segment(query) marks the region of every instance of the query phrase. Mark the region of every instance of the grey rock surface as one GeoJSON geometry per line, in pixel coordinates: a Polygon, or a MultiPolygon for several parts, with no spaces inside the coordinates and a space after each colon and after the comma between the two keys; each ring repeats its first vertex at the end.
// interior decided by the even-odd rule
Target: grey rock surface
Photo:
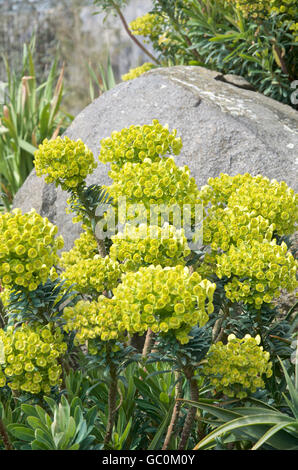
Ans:
{"type": "MultiPolygon", "coordinates": [[[[248,172],[254,175],[261,174],[271,179],[283,180],[297,191],[298,147],[298,112],[259,93],[237,87],[222,81],[218,73],[199,67],[177,67],[155,69],[132,81],[122,83],[100,97],[81,112],[66,131],[66,135],[75,140],[81,138],[97,156],[100,149],[100,140],[110,135],[113,130],[119,130],[130,125],[151,123],[152,119],[158,119],[163,125],[168,124],[170,129],[176,128],[183,141],[183,149],[181,155],[175,159],[178,165],[188,165],[199,186],[206,184],[208,178],[217,176],[222,172],[233,175],[248,172]]],[[[33,171],[16,196],[14,206],[27,211],[33,207],[41,214],[57,224],[65,240],[65,245],[68,250],[79,233],[79,227],[72,224],[71,217],[65,213],[67,195],[52,185],[47,185],[33,171]]],[[[100,164],[95,172],[86,182],[90,183],[109,184],[108,172],[109,165],[100,164]]]]}

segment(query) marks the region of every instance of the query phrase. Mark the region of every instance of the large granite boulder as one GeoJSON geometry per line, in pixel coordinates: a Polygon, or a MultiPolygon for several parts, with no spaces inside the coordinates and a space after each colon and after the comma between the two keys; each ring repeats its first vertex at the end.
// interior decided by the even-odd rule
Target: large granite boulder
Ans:
{"type": "MultiPolygon", "coordinates": [[[[188,165],[199,186],[205,184],[210,176],[214,177],[223,172],[233,175],[248,172],[254,175],[259,174],[285,182],[297,191],[298,112],[293,109],[251,90],[247,83],[200,67],[177,67],[155,69],[132,81],[122,83],[100,97],[81,112],[67,130],[66,135],[73,139],[81,138],[97,156],[99,152],[101,139],[110,135],[113,130],[119,130],[130,125],[151,123],[152,119],[157,118],[163,125],[168,124],[170,129],[176,128],[183,141],[183,149],[181,155],[175,159],[179,165],[188,165]]],[[[65,239],[66,248],[70,248],[79,231],[79,227],[72,224],[71,217],[65,213],[67,195],[52,185],[47,185],[33,171],[16,196],[14,206],[27,211],[33,207],[40,213],[56,223],[65,239]]],[[[108,173],[109,165],[100,164],[88,181],[105,184],[109,183],[108,173]]]]}

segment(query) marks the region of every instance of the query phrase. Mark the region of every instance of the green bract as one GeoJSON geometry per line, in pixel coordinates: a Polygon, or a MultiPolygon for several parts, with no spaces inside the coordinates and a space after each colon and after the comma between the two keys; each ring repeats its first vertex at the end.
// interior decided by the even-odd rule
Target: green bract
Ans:
{"type": "Polygon", "coordinates": [[[40,283],[44,283],[47,279],[54,264],[58,263],[57,251],[63,247],[63,238],[60,236],[55,239],[58,229],[56,226],[49,222],[47,218],[43,218],[32,209],[30,212],[23,214],[20,209],[15,209],[10,213],[0,214],[0,277],[2,285],[6,287],[21,286],[31,291],[35,290],[40,283]]]}
{"type": "Polygon", "coordinates": [[[124,271],[136,271],[142,266],[156,265],[167,266],[174,266],[178,264],[182,265],[185,264],[185,259],[190,253],[187,242],[183,230],[178,230],[173,226],[166,224],[161,228],[157,226],[149,226],[142,224],[138,227],[126,225],[124,230],[111,238],[113,243],[110,249],[110,254],[111,258],[116,259],[124,264],[122,266],[124,271]]]}
{"type": "Polygon", "coordinates": [[[171,152],[177,155],[180,153],[182,146],[181,138],[176,137],[177,131],[170,132],[167,127],[163,127],[158,120],[153,120],[152,125],[137,126],[133,125],[128,128],[124,128],[120,132],[114,131],[111,136],[101,140],[101,148],[99,156],[99,160],[104,163],[114,162],[113,169],[117,171],[122,166],[127,162],[134,163],[143,162],[147,157],[154,161],[159,161],[161,156],[165,156],[171,152]]]}
{"type": "Polygon", "coordinates": [[[60,385],[62,381],[61,379],[62,369],[57,360],[67,351],[67,345],[63,341],[63,335],[60,329],[50,324],[46,326],[42,326],[38,324],[30,326],[30,327],[25,324],[15,330],[14,327],[8,327],[6,331],[0,329],[0,346],[2,343],[3,353],[3,359],[0,355],[0,387],[4,387],[6,384],[13,390],[17,390],[34,394],[42,392],[46,394],[50,392],[52,386],[60,385]]]}
{"type": "Polygon", "coordinates": [[[55,183],[56,186],[60,185],[63,190],[67,190],[75,188],[86,179],[87,175],[92,173],[97,166],[92,153],[81,140],[74,141],[66,137],[63,138],[59,137],[53,140],[45,139],[38,149],[35,153],[35,158],[34,162],[37,176],[47,175],[45,179],[46,183],[55,183]]]}
{"type": "Polygon", "coordinates": [[[294,193],[293,189],[289,188],[285,182],[278,182],[275,180],[270,180],[261,176],[257,176],[243,183],[236,192],[233,193],[229,199],[228,205],[232,208],[237,207],[243,208],[253,216],[261,216],[268,220],[269,224],[273,224],[275,232],[279,235],[285,235],[293,233],[298,219],[297,202],[298,204],[298,195],[294,193]]]}
{"type": "Polygon", "coordinates": [[[125,337],[124,324],[122,320],[122,314],[120,306],[114,299],[109,299],[103,296],[99,296],[98,301],[87,302],[89,301],[80,301],[73,307],[65,307],[63,314],[66,324],[64,328],[66,332],[76,331],[75,340],[76,344],[88,344],[89,352],[93,354],[97,353],[96,344],[97,340],[107,341],[110,340],[123,340],[125,337]]]}
{"type": "Polygon", "coordinates": [[[60,260],[60,265],[64,268],[68,268],[68,267],[77,263],[81,260],[89,259],[94,257],[98,252],[98,248],[96,240],[93,235],[90,231],[86,231],[81,233],[80,237],[76,240],[75,240],[73,248],[67,252],[62,252],[60,260]]]}
{"type": "Polygon", "coordinates": [[[120,307],[124,329],[132,334],[137,333],[142,334],[150,328],[154,332],[161,332],[165,333],[170,330],[174,330],[177,340],[184,344],[190,340],[188,334],[194,325],[204,326],[213,310],[212,300],[216,285],[201,277],[198,273],[190,274],[189,269],[179,265],[173,268],[157,266],[141,267],[137,273],[128,273],[122,278],[122,282],[114,291],[114,299],[120,307]]]}
{"type": "Polygon", "coordinates": [[[216,256],[216,262],[217,264],[216,273],[220,279],[224,276],[232,280],[225,285],[226,296],[233,301],[254,304],[255,308],[261,308],[263,302],[270,303],[274,297],[278,297],[280,293],[280,289],[284,288],[290,291],[294,290],[298,284],[296,280],[297,263],[290,252],[287,252],[287,246],[283,241],[281,245],[276,245],[276,239],[270,242],[264,239],[263,242],[253,240],[249,242],[240,242],[238,246],[232,245],[227,253],[223,253],[216,256]]]}
{"type": "Polygon", "coordinates": [[[69,265],[62,274],[60,278],[65,279],[67,285],[74,284],[80,293],[91,294],[95,292],[100,293],[104,292],[106,290],[111,290],[118,285],[121,274],[119,263],[117,261],[113,261],[109,256],[103,258],[96,254],[93,258],[79,260],[74,264],[69,265]]]}
{"type": "Polygon", "coordinates": [[[246,241],[248,242],[253,240],[261,242],[265,239],[271,241],[274,229],[274,224],[269,225],[269,221],[261,216],[255,216],[244,209],[240,209],[239,207],[229,208],[230,207],[223,208],[218,206],[214,206],[208,210],[208,216],[205,218],[203,228],[203,240],[205,245],[210,245],[213,250],[219,250],[227,251],[232,243],[237,244],[242,241],[246,241]]]}
{"type": "MultiPolygon", "coordinates": [[[[121,198],[125,198],[127,211],[125,219],[130,220],[136,216],[135,207],[130,208],[130,204],[138,204],[137,208],[139,217],[143,217],[145,222],[149,223],[149,215],[152,217],[149,224],[162,226],[166,222],[172,223],[173,218],[176,214],[180,223],[186,217],[192,214],[198,199],[199,192],[194,178],[190,176],[190,171],[187,166],[179,167],[175,164],[174,159],[170,158],[153,162],[148,158],[142,163],[128,163],[124,164],[121,170],[116,171],[112,169],[108,175],[115,181],[109,188],[109,193],[116,204],[121,198]],[[164,210],[166,214],[160,216],[164,210]],[[166,218],[170,213],[170,217],[166,218]]],[[[121,217],[119,217],[122,224],[121,217]]]]}
{"type": "MultiPolygon", "coordinates": [[[[262,216],[278,235],[285,235],[293,233],[298,219],[298,213],[297,208],[298,196],[293,189],[289,188],[285,182],[278,182],[259,175],[254,177],[247,173],[243,175],[237,175],[233,177],[223,174],[216,178],[209,178],[208,183],[209,184],[200,189],[200,198],[205,205],[209,204],[218,205],[223,208],[227,207],[233,211],[242,211],[246,217],[248,223],[251,218],[262,216]]],[[[232,212],[224,211],[228,214],[232,212]]]]}
{"type": "Polygon", "coordinates": [[[210,378],[210,382],[215,388],[215,392],[221,392],[230,397],[244,398],[250,393],[254,392],[259,388],[264,388],[264,383],[262,376],[270,377],[272,373],[269,353],[264,351],[262,346],[259,346],[261,339],[259,335],[254,338],[247,334],[244,338],[238,339],[233,334],[228,337],[228,343],[217,342],[211,346],[206,358],[206,363],[202,369],[202,373],[210,378]]]}

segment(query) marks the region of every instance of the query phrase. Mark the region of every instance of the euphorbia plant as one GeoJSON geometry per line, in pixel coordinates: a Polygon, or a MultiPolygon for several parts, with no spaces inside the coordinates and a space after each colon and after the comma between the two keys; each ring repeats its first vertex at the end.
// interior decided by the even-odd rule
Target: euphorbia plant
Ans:
{"type": "MultiPolygon", "coordinates": [[[[297,285],[295,275],[297,264],[287,247],[287,236],[293,232],[295,225],[297,197],[287,185],[261,176],[242,175],[213,177],[200,191],[187,167],[178,167],[172,152],[178,159],[183,142],[155,119],[151,124],[123,129],[102,140],[99,160],[111,164],[110,176],[113,181],[110,187],[102,188],[98,185],[86,186],[85,178],[97,166],[93,155],[83,142],[60,138],[44,142],[34,156],[39,175],[44,174],[49,183],[54,182],[69,193],[69,210],[75,213],[74,222],[82,221],[83,232],[70,251],[62,254],[59,263],[56,254],[57,243],[48,234],[47,221],[36,215],[6,215],[1,223],[0,245],[23,219],[28,234],[29,246],[18,235],[10,245],[9,258],[1,265],[6,287],[5,302],[11,321],[39,320],[44,329],[55,327],[64,332],[63,354],[74,346],[86,356],[92,367],[102,368],[108,390],[108,403],[105,435],[102,444],[106,449],[111,445],[115,424],[123,399],[120,383],[129,361],[138,361],[145,371],[150,362],[169,362],[175,375],[176,398],[190,397],[195,402],[199,397],[198,380],[204,380],[216,396],[234,396],[239,399],[265,386],[264,379],[271,376],[271,361],[276,362],[275,350],[270,345],[270,353],[263,350],[270,332],[278,323],[272,303],[282,288],[293,289],[297,285]],[[110,239],[105,239],[97,224],[109,226],[109,208],[114,210],[114,232],[110,239]],[[201,245],[195,244],[197,225],[197,206],[201,206],[204,217],[201,245]],[[135,336],[146,336],[141,356],[132,346],[135,336]],[[30,317],[20,317],[20,298],[31,306],[30,317]],[[50,307],[46,289],[54,289],[54,285],[60,289],[50,307]],[[20,269],[29,273],[26,285],[17,282],[20,269]],[[66,289],[73,285],[77,295],[68,298],[66,289]],[[36,259],[39,255],[42,265],[39,273],[36,259]],[[126,212],[119,206],[125,197],[126,212]],[[34,235],[39,239],[35,249],[33,241],[34,235]],[[13,291],[7,300],[7,287],[13,291]],[[36,229],[30,219],[38,221],[36,229]]],[[[196,409],[191,406],[181,424],[181,401],[177,401],[168,424],[164,429],[164,450],[171,445],[178,427],[180,449],[185,449],[193,431],[196,409]]],[[[33,382],[40,385],[28,388],[29,393],[52,392],[42,375],[34,369],[44,361],[41,354],[37,363],[32,366],[33,382]]],[[[17,362],[11,351],[6,349],[2,373],[4,383],[17,362]]],[[[6,343],[15,348],[17,337],[10,340],[11,326],[1,333],[6,343]]],[[[49,385],[62,387],[59,366],[49,385]]],[[[16,381],[22,388],[21,378],[8,380],[16,389],[16,381]]],[[[288,342],[286,329],[277,336],[288,342]]],[[[55,235],[57,229],[50,229],[50,234],[55,235]]]]}
{"type": "Polygon", "coordinates": [[[296,0],[153,0],[151,11],[127,24],[121,10],[127,2],[120,0],[94,0],[94,4],[107,14],[111,12],[119,15],[127,32],[133,41],[150,57],[150,61],[124,75],[123,80],[133,79],[154,67],[156,62],[159,66],[185,65],[202,66],[226,74],[235,74],[246,78],[256,90],[267,96],[295,107],[297,103],[292,99],[297,73],[297,35],[298,25],[296,0]],[[147,43],[151,44],[156,57],[148,54],[147,43]]]}

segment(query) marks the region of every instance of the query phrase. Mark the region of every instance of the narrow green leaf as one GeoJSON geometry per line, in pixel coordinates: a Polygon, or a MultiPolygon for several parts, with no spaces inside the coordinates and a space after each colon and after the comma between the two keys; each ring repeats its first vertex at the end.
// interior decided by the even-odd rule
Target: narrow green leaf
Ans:
{"type": "Polygon", "coordinates": [[[265,414],[261,412],[258,415],[246,416],[239,418],[237,418],[225,424],[220,426],[203,439],[195,446],[194,450],[198,450],[210,443],[217,437],[240,428],[244,428],[260,424],[261,425],[268,424],[266,425],[286,423],[290,424],[294,421],[290,418],[279,414],[268,414],[270,413],[265,414]]]}
{"type": "Polygon", "coordinates": [[[148,450],[156,450],[160,448],[160,441],[168,425],[173,411],[174,403],[170,406],[170,407],[167,414],[158,429],[155,435],[148,448],[148,450]]]}
{"type": "MultiPolygon", "coordinates": [[[[252,448],[251,450],[256,450],[269,440],[270,438],[280,430],[288,426],[288,423],[279,423],[281,424],[277,424],[268,430],[257,442],[252,448]]],[[[297,442],[297,446],[298,448],[298,444],[297,442]]]]}
{"type": "Polygon", "coordinates": [[[22,139],[19,139],[19,144],[22,149],[34,156],[34,152],[38,149],[31,144],[22,139]]]}

